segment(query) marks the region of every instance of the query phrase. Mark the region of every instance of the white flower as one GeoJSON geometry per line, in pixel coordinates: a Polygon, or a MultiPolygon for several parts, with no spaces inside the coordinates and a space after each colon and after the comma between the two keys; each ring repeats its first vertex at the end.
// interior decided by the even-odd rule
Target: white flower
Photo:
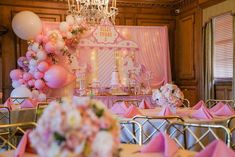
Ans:
{"type": "Polygon", "coordinates": [[[108,157],[112,156],[112,150],[114,142],[111,133],[110,133],[106,131],[100,131],[96,136],[94,141],[92,145],[92,147],[93,153],[97,154],[98,157],[108,157]]]}
{"type": "Polygon", "coordinates": [[[70,110],[69,114],[68,112],[67,115],[67,121],[68,127],[73,128],[75,129],[80,127],[82,118],[78,110],[74,109],[75,110],[70,110]]]}
{"type": "Polygon", "coordinates": [[[48,157],[55,157],[60,156],[60,147],[56,144],[58,143],[53,142],[49,149],[47,153],[48,157]]]}

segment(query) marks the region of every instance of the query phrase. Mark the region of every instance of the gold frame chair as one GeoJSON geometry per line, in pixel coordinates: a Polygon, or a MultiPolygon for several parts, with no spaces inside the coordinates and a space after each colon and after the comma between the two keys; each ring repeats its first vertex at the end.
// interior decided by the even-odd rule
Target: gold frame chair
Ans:
{"type": "Polygon", "coordinates": [[[182,118],[178,116],[145,116],[136,116],[131,119],[140,123],[143,129],[143,144],[147,143],[154,135],[160,132],[163,132],[162,129],[164,126],[166,130],[168,126],[172,121],[177,121],[184,122],[183,118],[182,118]],[[149,132],[144,130],[146,128],[144,127],[153,129],[153,130],[149,135],[149,132]],[[158,121],[159,122],[161,123],[159,125],[158,121]],[[156,125],[157,122],[158,124],[156,125]]]}
{"type": "MultiPolygon", "coordinates": [[[[140,125],[138,122],[131,120],[122,120],[120,121],[119,122],[120,126],[120,130],[123,131],[125,130],[128,135],[129,135],[128,138],[131,137],[131,139],[124,139],[123,141],[126,141],[122,143],[126,143],[131,144],[129,143],[135,144],[142,145],[142,141],[143,135],[141,123],[140,125]]],[[[121,142],[122,140],[123,134],[121,132],[120,138],[121,142]]]]}
{"type": "Polygon", "coordinates": [[[44,110],[49,104],[49,102],[40,102],[37,104],[36,111],[35,121],[36,123],[42,114],[44,110]]]}
{"type": "Polygon", "coordinates": [[[13,103],[21,104],[22,103],[27,99],[30,97],[10,97],[10,99],[11,99],[13,103]]]}
{"type": "Polygon", "coordinates": [[[182,101],[183,107],[185,107],[189,108],[190,106],[190,101],[187,99],[183,99],[183,103],[182,101]]]}
{"type": "Polygon", "coordinates": [[[140,107],[139,106],[142,100],[136,99],[129,99],[125,100],[121,99],[118,99],[114,101],[113,104],[114,105],[116,103],[120,102],[124,102],[128,104],[128,105],[132,104],[136,106],[136,107],[140,107]]]}
{"type": "Polygon", "coordinates": [[[219,102],[222,102],[228,104],[234,109],[235,107],[235,101],[233,100],[221,100],[217,99],[219,100],[215,99],[209,99],[207,100],[206,101],[206,105],[208,108],[212,108],[214,106],[219,102]]]}
{"type": "Polygon", "coordinates": [[[231,147],[234,151],[235,149],[235,127],[230,130],[231,134],[231,147]]]}
{"type": "Polygon", "coordinates": [[[25,130],[34,128],[38,125],[36,123],[32,122],[27,122],[25,123],[20,123],[10,124],[0,125],[0,129],[7,130],[9,131],[9,134],[5,135],[7,134],[0,133],[0,141],[2,141],[2,143],[0,143],[0,148],[3,149],[4,149],[5,146],[7,146],[7,149],[16,149],[17,147],[17,143],[15,138],[18,137],[19,137],[19,135],[23,136],[25,132],[25,130]]]}
{"type": "MultiPolygon", "coordinates": [[[[2,120],[6,119],[8,125],[9,124],[11,123],[11,112],[9,108],[5,106],[0,106],[0,125],[2,124],[1,121],[4,121],[2,120]],[[6,111],[3,111],[4,110],[6,111]]],[[[2,123],[4,124],[6,124],[6,123],[2,123]]]]}
{"type": "MultiPolygon", "coordinates": [[[[231,143],[231,134],[230,130],[226,127],[222,125],[208,124],[187,123],[172,122],[169,126],[166,131],[170,136],[170,137],[174,139],[177,144],[183,149],[191,150],[197,145],[198,145],[203,149],[205,149],[206,146],[202,142],[203,139],[209,135],[212,135],[216,140],[220,139],[214,130],[220,130],[224,132],[225,138],[224,140],[227,146],[230,147],[231,143]],[[180,135],[183,135],[183,138],[189,137],[185,134],[189,133],[195,140],[189,147],[187,143],[183,146],[179,140],[178,139],[180,135]],[[202,135],[196,135],[196,134],[192,129],[194,128],[200,128],[200,129],[204,128],[208,131],[203,132],[202,135]],[[174,129],[176,130],[171,130],[174,129]],[[172,136],[175,135],[174,137],[172,136]]],[[[187,138],[186,140],[185,138],[184,141],[188,142],[187,138]]]]}

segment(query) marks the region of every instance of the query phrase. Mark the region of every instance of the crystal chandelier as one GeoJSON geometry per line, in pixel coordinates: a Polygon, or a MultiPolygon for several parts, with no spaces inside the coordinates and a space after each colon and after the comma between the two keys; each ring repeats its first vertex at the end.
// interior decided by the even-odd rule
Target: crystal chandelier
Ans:
{"type": "Polygon", "coordinates": [[[79,16],[86,19],[87,23],[94,25],[92,24],[99,24],[102,19],[110,19],[115,25],[115,17],[118,13],[118,9],[116,7],[116,0],[112,0],[111,5],[111,7],[109,7],[109,0],[68,0],[68,6],[69,8],[68,13],[73,15],[75,16],[79,16]]]}

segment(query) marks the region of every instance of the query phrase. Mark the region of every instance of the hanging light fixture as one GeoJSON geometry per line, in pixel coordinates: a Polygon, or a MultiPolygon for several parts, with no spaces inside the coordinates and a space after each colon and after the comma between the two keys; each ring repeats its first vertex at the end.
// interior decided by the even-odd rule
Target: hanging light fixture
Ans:
{"type": "Polygon", "coordinates": [[[73,15],[75,16],[79,16],[85,19],[87,23],[92,25],[97,24],[99,24],[102,19],[110,19],[115,25],[115,18],[118,13],[118,9],[116,7],[116,0],[112,0],[111,5],[111,7],[109,7],[109,0],[68,0],[68,6],[69,8],[68,13],[73,15]]]}

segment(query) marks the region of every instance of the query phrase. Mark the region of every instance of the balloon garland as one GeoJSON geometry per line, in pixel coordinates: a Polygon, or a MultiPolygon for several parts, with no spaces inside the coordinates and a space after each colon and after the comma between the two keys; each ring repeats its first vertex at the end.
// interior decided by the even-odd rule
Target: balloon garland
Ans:
{"type": "Polygon", "coordinates": [[[13,18],[12,25],[13,29],[17,36],[24,40],[28,40],[29,46],[25,56],[18,58],[17,63],[19,67],[18,69],[15,69],[10,72],[10,77],[12,80],[12,85],[14,89],[10,96],[17,97],[21,96],[24,92],[18,89],[24,87],[28,93],[27,87],[32,93],[31,97],[40,101],[45,101],[47,94],[48,89],[58,89],[63,87],[67,85],[72,82],[74,78],[72,74],[66,68],[64,64],[59,64],[61,59],[67,63],[71,62],[71,54],[76,51],[76,46],[82,33],[88,28],[85,22],[82,18],[69,15],[66,17],[66,21],[61,22],[59,25],[59,30],[50,30],[42,33],[42,24],[40,19],[37,15],[32,12],[24,11],[19,13],[13,18]]]}

